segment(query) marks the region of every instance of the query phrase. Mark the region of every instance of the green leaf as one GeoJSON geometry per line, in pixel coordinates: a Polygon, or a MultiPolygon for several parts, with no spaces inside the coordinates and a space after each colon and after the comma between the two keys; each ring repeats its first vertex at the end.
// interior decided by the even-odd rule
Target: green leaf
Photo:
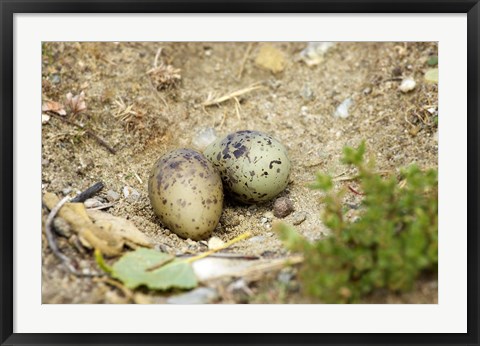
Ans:
{"type": "Polygon", "coordinates": [[[438,68],[434,68],[426,71],[425,75],[425,79],[427,82],[438,83],[439,73],[438,68]]]}
{"type": "Polygon", "coordinates": [[[151,289],[162,290],[167,290],[172,288],[189,289],[193,288],[197,286],[197,280],[193,270],[190,264],[184,260],[176,259],[173,256],[150,249],[140,248],[132,252],[126,254],[112,266],[112,276],[123,282],[125,286],[131,289],[144,285],[151,289]]]}
{"type": "Polygon", "coordinates": [[[432,56],[427,60],[427,64],[430,66],[437,66],[438,62],[438,56],[432,56]]]}

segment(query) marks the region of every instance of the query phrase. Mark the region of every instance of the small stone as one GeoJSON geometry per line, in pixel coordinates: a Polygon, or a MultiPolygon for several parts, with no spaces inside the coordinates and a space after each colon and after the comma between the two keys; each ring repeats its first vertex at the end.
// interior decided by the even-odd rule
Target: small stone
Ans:
{"type": "Polygon", "coordinates": [[[62,191],[62,194],[65,196],[71,193],[72,192],[72,188],[70,187],[66,187],[68,188],[64,188],[62,191]]]}
{"type": "Polygon", "coordinates": [[[310,101],[314,99],[315,97],[313,90],[311,89],[309,85],[305,84],[302,89],[300,93],[300,96],[306,101],[310,101]]]}
{"type": "Polygon", "coordinates": [[[306,220],[307,216],[307,213],[303,212],[298,212],[293,215],[292,222],[293,225],[298,225],[302,223],[306,220]]]}
{"type": "Polygon", "coordinates": [[[253,243],[260,243],[265,241],[265,237],[263,236],[255,236],[250,238],[249,237],[248,242],[253,243]]]}
{"type": "Polygon", "coordinates": [[[261,223],[262,225],[268,222],[268,219],[266,217],[262,217],[261,219],[261,223]]]}
{"type": "Polygon", "coordinates": [[[275,200],[274,205],[274,209],[273,213],[275,217],[283,218],[289,215],[294,209],[293,204],[289,198],[285,197],[280,197],[275,200]]]}
{"type": "Polygon", "coordinates": [[[324,60],[324,57],[327,52],[335,43],[333,42],[309,42],[306,48],[300,52],[300,59],[304,61],[308,66],[311,66],[319,64],[324,60]]]}
{"type": "Polygon", "coordinates": [[[47,166],[49,165],[50,161],[47,159],[42,159],[42,166],[46,167],[47,166]]]}
{"type": "Polygon", "coordinates": [[[276,48],[270,44],[263,44],[260,48],[257,56],[255,60],[255,64],[260,67],[270,71],[274,73],[278,73],[283,71],[286,65],[286,60],[283,52],[276,48]]]}
{"type": "Polygon", "coordinates": [[[52,74],[51,78],[51,82],[54,84],[59,84],[61,81],[61,76],[58,74],[52,74]]]}
{"type": "Polygon", "coordinates": [[[86,200],[85,200],[84,204],[85,208],[89,209],[92,208],[96,208],[102,206],[102,203],[98,200],[94,198],[90,198],[86,200]]]}
{"type": "Polygon", "coordinates": [[[343,118],[347,118],[349,115],[349,109],[353,104],[353,99],[351,98],[347,98],[337,107],[335,113],[334,112],[334,117],[343,118]]]}
{"type": "Polygon", "coordinates": [[[416,84],[415,80],[409,77],[403,80],[399,87],[400,91],[404,93],[407,93],[415,89],[416,85],[416,84]]]}
{"type": "Polygon", "coordinates": [[[274,214],[270,211],[266,212],[262,215],[269,220],[272,220],[274,216],[274,214]]]}
{"type": "Polygon", "coordinates": [[[187,293],[182,294],[171,297],[166,300],[166,304],[206,304],[215,302],[219,297],[218,293],[215,289],[206,287],[199,287],[187,293]]]}
{"type": "Polygon", "coordinates": [[[370,94],[372,91],[373,90],[369,87],[368,87],[364,89],[363,90],[363,94],[366,95],[370,94]]]}
{"type": "Polygon", "coordinates": [[[284,269],[280,271],[277,277],[277,280],[281,283],[286,285],[290,283],[294,276],[294,274],[291,269],[284,269]]]}
{"type": "Polygon", "coordinates": [[[51,117],[47,114],[42,114],[42,124],[45,124],[49,122],[50,118],[51,117]]]}
{"type": "Polygon", "coordinates": [[[132,187],[126,186],[123,189],[123,193],[128,202],[133,202],[137,201],[140,197],[140,193],[132,187]]]}
{"type": "Polygon", "coordinates": [[[225,246],[225,242],[219,238],[214,236],[209,239],[207,244],[209,249],[212,250],[219,249],[225,246]]]}
{"type": "Polygon", "coordinates": [[[242,292],[240,293],[245,293],[248,295],[252,295],[253,293],[249,287],[246,281],[242,278],[241,278],[237,280],[228,285],[227,290],[230,293],[237,293],[242,292]]]}
{"type": "Polygon", "coordinates": [[[396,77],[397,77],[402,75],[402,68],[397,66],[398,67],[395,67],[392,71],[392,75],[396,77]]]}
{"type": "Polygon", "coordinates": [[[308,115],[308,107],[306,106],[302,106],[300,110],[301,111],[301,115],[305,116],[308,115]]]}
{"type": "Polygon", "coordinates": [[[106,197],[109,202],[114,202],[120,199],[120,195],[116,192],[112,190],[110,190],[106,192],[106,197]]]}

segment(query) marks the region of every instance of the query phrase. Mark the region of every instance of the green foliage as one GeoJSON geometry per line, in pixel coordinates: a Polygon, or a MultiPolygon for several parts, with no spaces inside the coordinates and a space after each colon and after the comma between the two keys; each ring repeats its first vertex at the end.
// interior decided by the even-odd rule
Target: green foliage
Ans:
{"type": "Polygon", "coordinates": [[[437,66],[438,64],[438,56],[430,56],[428,60],[427,59],[427,64],[430,66],[437,66]]]}
{"type": "Polygon", "coordinates": [[[167,290],[172,288],[189,289],[193,288],[197,286],[197,280],[190,262],[185,260],[177,259],[173,256],[150,249],[140,248],[123,256],[111,267],[107,267],[100,255],[96,253],[97,262],[101,268],[105,270],[115,278],[123,282],[125,286],[131,289],[144,285],[151,289],[160,290],[167,290]]]}
{"type": "Polygon", "coordinates": [[[300,274],[307,292],[328,303],[356,302],[363,296],[379,288],[386,288],[393,291],[405,291],[411,289],[416,278],[424,271],[437,271],[438,259],[438,185],[436,169],[423,172],[415,165],[402,170],[399,182],[395,176],[385,179],[373,172],[373,164],[364,162],[365,146],[363,142],[358,149],[345,148],[343,162],[355,166],[358,171],[358,180],[363,196],[359,219],[352,221],[346,220],[342,201],[345,191],[335,192],[332,187],[332,181],[328,176],[318,175],[317,180],[313,187],[326,192],[323,200],[325,207],[322,217],[324,224],[331,229],[331,235],[325,239],[314,243],[309,243],[292,228],[286,225],[277,225],[276,229],[288,247],[295,251],[303,251],[305,259],[300,274]]]}

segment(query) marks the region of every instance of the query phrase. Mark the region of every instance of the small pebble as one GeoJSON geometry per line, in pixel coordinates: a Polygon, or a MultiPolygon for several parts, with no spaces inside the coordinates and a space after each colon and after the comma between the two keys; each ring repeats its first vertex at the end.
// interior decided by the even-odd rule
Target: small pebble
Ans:
{"type": "Polygon", "coordinates": [[[47,166],[49,165],[50,161],[47,159],[42,159],[42,166],[46,167],[47,166]]]}
{"type": "Polygon", "coordinates": [[[342,118],[347,118],[349,115],[349,108],[353,105],[353,101],[352,98],[347,98],[337,107],[335,112],[334,115],[335,117],[342,118]]]}
{"type": "Polygon", "coordinates": [[[366,95],[370,94],[372,91],[373,90],[369,87],[368,87],[363,90],[363,94],[366,95]]]}
{"type": "Polygon", "coordinates": [[[314,99],[315,98],[313,90],[311,89],[309,85],[305,84],[302,89],[300,93],[301,97],[306,101],[310,101],[314,99]]]}
{"type": "Polygon", "coordinates": [[[262,217],[261,219],[261,223],[262,225],[268,222],[268,219],[266,217],[262,217]]]}
{"type": "Polygon", "coordinates": [[[248,242],[255,243],[259,243],[265,241],[265,237],[263,236],[255,236],[250,238],[249,237],[248,242]]]}
{"type": "Polygon", "coordinates": [[[294,275],[294,274],[291,269],[283,269],[278,273],[277,280],[281,283],[286,285],[287,284],[293,279],[294,275]]]}
{"type": "Polygon", "coordinates": [[[309,42],[306,48],[300,52],[300,59],[304,61],[308,66],[311,66],[319,64],[324,60],[324,56],[327,52],[335,43],[333,42],[309,42]]]}
{"type": "Polygon", "coordinates": [[[275,217],[283,218],[287,216],[294,210],[293,205],[293,204],[289,198],[285,197],[280,197],[275,200],[274,205],[274,209],[273,213],[275,217]]]}
{"type": "Polygon", "coordinates": [[[294,225],[298,225],[302,223],[306,220],[307,216],[307,213],[303,212],[298,212],[293,215],[292,224],[294,225]]]}
{"type": "Polygon", "coordinates": [[[120,199],[120,195],[116,192],[112,190],[108,190],[110,191],[107,191],[106,197],[109,202],[114,202],[120,199]]]}
{"type": "Polygon", "coordinates": [[[392,75],[396,77],[397,77],[402,75],[402,68],[397,66],[398,67],[395,67],[392,71],[392,75]]]}
{"type": "Polygon", "coordinates": [[[225,242],[219,238],[217,237],[211,237],[208,241],[207,245],[210,250],[218,249],[222,248],[225,244],[225,242]]]}
{"type": "Polygon", "coordinates": [[[266,218],[270,220],[272,220],[274,216],[274,214],[270,211],[266,212],[262,215],[266,218]]]}
{"type": "Polygon", "coordinates": [[[62,191],[62,194],[65,196],[71,193],[72,192],[72,188],[70,187],[66,187],[68,188],[64,188],[62,191]]]}
{"type": "Polygon", "coordinates": [[[416,84],[415,80],[409,77],[403,80],[399,87],[400,91],[404,93],[407,93],[415,89],[416,85],[416,84]]]}
{"type": "Polygon", "coordinates": [[[92,208],[96,208],[102,206],[102,203],[98,200],[94,198],[90,198],[86,200],[85,200],[84,204],[85,208],[89,209],[92,208]]]}
{"type": "Polygon", "coordinates": [[[189,292],[171,297],[167,299],[166,304],[206,304],[215,302],[219,297],[218,293],[215,289],[206,287],[199,287],[189,292]]]}
{"type": "Polygon", "coordinates": [[[136,190],[131,187],[127,186],[126,185],[123,189],[123,193],[125,198],[130,202],[134,202],[138,200],[140,197],[140,193],[136,190]]]}
{"type": "Polygon", "coordinates": [[[304,115],[308,115],[308,107],[306,106],[302,106],[300,112],[301,110],[301,115],[306,116],[304,115]]]}
{"type": "Polygon", "coordinates": [[[49,122],[50,118],[50,116],[46,114],[42,114],[42,124],[45,124],[49,122]]]}
{"type": "Polygon", "coordinates": [[[240,293],[245,293],[248,295],[252,295],[253,293],[249,287],[248,286],[247,282],[242,278],[241,278],[237,280],[228,285],[227,290],[228,292],[233,293],[237,293],[242,292],[240,293]]]}
{"type": "Polygon", "coordinates": [[[59,84],[61,82],[61,78],[59,74],[52,74],[51,78],[51,82],[54,84],[59,84]]]}

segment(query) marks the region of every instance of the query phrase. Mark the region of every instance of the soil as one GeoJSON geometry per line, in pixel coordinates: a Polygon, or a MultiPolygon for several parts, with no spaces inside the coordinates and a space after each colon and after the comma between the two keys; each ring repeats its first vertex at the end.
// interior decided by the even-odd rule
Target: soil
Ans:
{"type": "MultiPolygon", "coordinates": [[[[201,129],[212,128],[220,135],[243,129],[263,131],[277,138],[288,150],[293,166],[289,186],[279,197],[288,197],[293,203],[294,211],[282,220],[289,223],[307,216],[295,229],[311,240],[321,240],[329,231],[320,221],[320,192],[310,190],[307,186],[319,171],[338,177],[347,177],[355,173],[340,163],[343,146],[357,146],[362,140],[366,141],[368,155],[375,159],[377,170],[394,174],[403,166],[415,163],[423,168],[438,167],[437,125],[430,110],[438,105],[437,85],[423,81],[429,58],[438,54],[436,43],[337,43],[330,48],[319,65],[309,66],[297,58],[307,43],[268,43],[283,54],[286,63],[282,71],[274,73],[257,65],[255,59],[264,43],[247,43],[61,42],[50,42],[43,45],[43,99],[65,103],[65,95],[85,93],[86,110],[77,114],[68,113],[65,117],[90,129],[116,150],[114,155],[82,130],[52,116],[42,127],[42,191],[55,193],[60,197],[81,191],[101,180],[106,186],[97,196],[105,199],[110,189],[121,197],[107,212],[130,220],[165,250],[173,253],[200,252],[205,250],[203,243],[182,239],[163,227],[150,206],[147,190],[147,182],[151,167],[161,155],[171,149],[192,146],[192,141],[201,129]],[[158,62],[180,69],[181,81],[161,88],[146,72],[154,67],[154,59],[160,47],[158,62]],[[206,107],[201,105],[210,96],[221,96],[249,86],[259,82],[262,87],[220,104],[206,107]],[[347,98],[354,100],[347,118],[334,117],[335,109],[347,98]],[[406,94],[399,90],[400,82],[408,76],[416,81],[416,88],[406,94]],[[122,191],[126,185],[140,192],[139,199],[125,198],[122,191]]],[[[226,198],[223,214],[214,234],[225,242],[247,231],[253,232],[253,238],[233,245],[227,252],[281,259],[289,254],[270,227],[279,218],[272,216],[274,200],[260,205],[245,206],[226,198]]],[[[44,235],[42,263],[42,303],[124,303],[129,301],[121,290],[100,279],[69,276],[49,248],[44,235]]],[[[260,280],[248,282],[250,295],[238,297],[230,295],[225,288],[232,280],[216,282],[219,303],[318,303],[301,294],[301,285],[293,279],[291,286],[282,284],[274,273],[260,280]]],[[[425,277],[418,282],[412,292],[403,294],[378,292],[364,301],[371,303],[437,303],[437,277],[425,277]]],[[[59,248],[83,267],[97,269],[91,251],[79,248],[75,239],[58,236],[59,248]]],[[[176,292],[154,293],[141,289],[135,292],[134,302],[159,303],[176,292]]],[[[347,203],[357,203],[360,197],[352,192],[347,195],[347,203]]],[[[339,179],[337,186],[355,186],[355,182],[339,179]]]]}

